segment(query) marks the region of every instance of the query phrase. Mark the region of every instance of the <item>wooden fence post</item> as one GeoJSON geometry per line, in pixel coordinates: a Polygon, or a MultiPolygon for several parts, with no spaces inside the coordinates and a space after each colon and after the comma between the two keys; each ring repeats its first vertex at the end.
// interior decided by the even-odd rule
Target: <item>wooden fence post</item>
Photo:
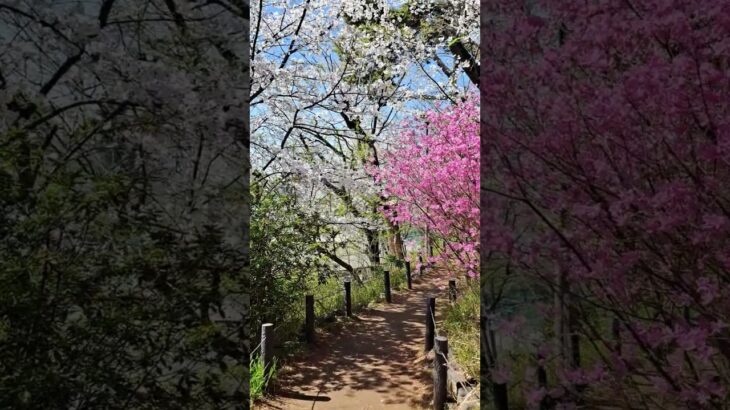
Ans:
{"type": "Polygon", "coordinates": [[[409,290],[412,289],[412,285],[411,268],[410,261],[405,261],[405,265],[407,282],[407,286],[409,290]]]}
{"type": "Polygon", "coordinates": [[[390,272],[388,271],[384,271],[384,286],[385,296],[386,302],[391,303],[391,295],[390,276],[390,272]]]}
{"type": "Polygon", "coordinates": [[[345,308],[347,318],[352,316],[351,299],[351,282],[349,279],[344,281],[344,290],[345,308]]]}
{"type": "Polygon", "coordinates": [[[273,344],[274,340],[273,333],[273,323],[263,323],[261,329],[261,357],[262,363],[264,367],[264,372],[268,371],[271,365],[273,358],[273,344]]]}
{"type": "Polygon", "coordinates": [[[426,297],[426,309],[425,313],[426,317],[426,325],[425,348],[426,352],[430,351],[434,345],[435,321],[435,297],[426,297]]]}
{"type": "Polygon", "coordinates": [[[456,300],[456,280],[454,279],[449,279],[448,285],[449,293],[449,301],[453,304],[456,300]]]}
{"type": "Polygon", "coordinates": [[[447,373],[448,341],[446,337],[442,336],[435,337],[435,352],[433,364],[434,366],[433,372],[434,388],[433,396],[434,410],[444,410],[446,404],[447,394],[447,373]]]}
{"type": "Polygon", "coordinates": [[[305,313],[306,311],[305,324],[305,333],[306,341],[310,343],[314,341],[314,331],[315,325],[314,305],[314,295],[306,295],[306,306],[305,313]]]}

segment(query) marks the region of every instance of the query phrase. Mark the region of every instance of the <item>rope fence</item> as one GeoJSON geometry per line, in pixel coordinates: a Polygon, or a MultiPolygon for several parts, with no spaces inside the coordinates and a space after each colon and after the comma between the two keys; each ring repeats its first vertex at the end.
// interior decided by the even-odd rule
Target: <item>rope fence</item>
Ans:
{"type": "MultiPolygon", "coordinates": [[[[352,316],[353,288],[356,290],[369,287],[373,281],[380,279],[383,287],[380,296],[384,296],[386,302],[391,303],[391,271],[383,266],[368,266],[352,272],[343,270],[326,272],[324,276],[328,279],[320,282],[311,292],[305,295],[305,307],[304,322],[302,327],[304,339],[310,344],[315,342],[315,326],[317,320],[344,313],[347,317],[352,316]],[[335,283],[341,285],[341,289],[334,289],[322,294],[335,283]],[[320,316],[315,316],[315,305],[319,308],[320,316]],[[337,300],[333,305],[332,300],[337,300]]],[[[427,296],[426,301],[426,330],[425,349],[427,353],[433,350],[433,378],[434,382],[433,403],[435,410],[445,410],[448,393],[448,384],[450,379],[457,389],[462,388],[473,390],[476,384],[460,376],[460,367],[449,358],[448,339],[437,325],[436,316],[436,296],[427,296]]],[[[285,323],[291,323],[286,320],[275,327],[270,323],[262,324],[260,343],[250,351],[251,359],[258,350],[265,369],[273,362],[274,333],[285,323]]],[[[403,277],[403,282],[395,282],[399,284],[405,283],[408,289],[412,289],[412,276],[410,262],[403,263],[405,277],[397,276],[398,281],[403,277]]],[[[455,281],[450,279],[447,293],[449,302],[454,303],[457,296],[455,281]]],[[[420,263],[417,276],[424,276],[426,269],[431,269],[432,265],[420,263]]]]}
{"type": "MultiPolygon", "coordinates": [[[[476,383],[472,382],[465,377],[461,377],[461,368],[449,358],[448,339],[438,327],[436,317],[436,296],[426,296],[426,312],[425,319],[426,323],[425,348],[426,354],[432,350],[434,354],[433,365],[433,405],[435,410],[445,410],[450,382],[453,392],[453,396],[457,398],[459,389],[465,389],[467,394],[476,388],[476,383]]],[[[457,294],[455,279],[450,279],[447,292],[449,303],[455,303],[457,294]]]]}
{"type": "MultiPolygon", "coordinates": [[[[343,314],[349,317],[352,316],[353,298],[362,294],[352,295],[360,289],[371,286],[373,282],[379,279],[383,281],[383,291],[386,301],[390,302],[389,268],[381,265],[355,268],[354,271],[327,269],[320,277],[319,283],[310,290],[306,295],[304,303],[305,307],[303,318],[296,314],[284,319],[275,327],[266,329],[267,334],[265,338],[263,326],[261,332],[261,340],[249,353],[252,360],[260,350],[259,358],[264,356],[266,351],[272,351],[274,342],[274,334],[284,325],[290,326],[298,321],[302,321],[300,331],[306,341],[312,344],[315,340],[315,327],[317,322],[330,320],[339,314],[343,314]],[[335,282],[341,288],[329,290],[335,282]]],[[[296,305],[302,302],[294,300],[287,308],[293,312],[302,312],[296,309],[296,305]]],[[[410,262],[406,262],[405,265],[407,269],[406,276],[410,280],[410,262]]],[[[379,299],[376,295],[373,299],[379,299]]],[[[265,362],[267,358],[262,358],[265,362]]]]}

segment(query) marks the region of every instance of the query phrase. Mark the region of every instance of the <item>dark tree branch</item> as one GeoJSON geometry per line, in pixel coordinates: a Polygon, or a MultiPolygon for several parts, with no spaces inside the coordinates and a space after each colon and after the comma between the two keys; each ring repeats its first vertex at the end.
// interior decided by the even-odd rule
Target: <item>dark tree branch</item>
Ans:
{"type": "Polygon", "coordinates": [[[468,66],[463,69],[472,83],[479,86],[480,68],[479,61],[478,63],[472,54],[471,54],[460,40],[457,40],[449,45],[449,49],[457,58],[461,62],[467,62],[468,66]]]}
{"type": "Polygon", "coordinates": [[[48,82],[41,87],[40,92],[43,95],[47,95],[53,87],[54,87],[64,74],[65,74],[80,60],[83,53],[83,48],[79,53],[73,56],[67,58],[67,59],[59,68],[48,82]]]}
{"type": "Polygon", "coordinates": [[[113,4],[115,0],[105,0],[102,4],[100,10],[98,19],[99,19],[100,28],[104,28],[107,24],[108,20],[113,4]]]}

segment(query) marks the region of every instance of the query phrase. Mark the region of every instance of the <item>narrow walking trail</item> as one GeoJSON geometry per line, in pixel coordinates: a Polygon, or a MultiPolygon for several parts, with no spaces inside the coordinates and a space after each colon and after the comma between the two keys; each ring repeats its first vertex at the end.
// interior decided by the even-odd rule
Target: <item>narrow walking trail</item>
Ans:
{"type": "MultiPolygon", "coordinates": [[[[432,396],[432,384],[430,368],[424,360],[425,314],[425,296],[436,295],[441,302],[449,280],[435,271],[420,278],[414,277],[413,289],[394,293],[390,304],[383,302],[357,313],[354,318],[343,323],[334,330],[326,333],[319,332],[318,344],[285,368],[279,376],[279,388],[271,398],[253,408],[270,410],[305,409],[340,409],[344,410],[407,409],[427,408],[432,396]]],[[[437,321],[439,314],[439,307],[437,302],[437,321]]]]}

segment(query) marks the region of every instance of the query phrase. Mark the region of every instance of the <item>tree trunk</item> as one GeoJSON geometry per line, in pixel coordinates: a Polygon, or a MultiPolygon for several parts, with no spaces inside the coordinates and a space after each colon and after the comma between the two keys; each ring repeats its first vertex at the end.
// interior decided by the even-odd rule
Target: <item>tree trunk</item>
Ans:
{"type": "Polygon", "coordinates": [[[336,253],[331,252],[327,250],[320,245],[317,249],[320,253],[328,257],[340,266],[344,268],[359,284],[362,284],[362,278],[356,273],[354,268],[348,263],[342,259],[337,256],[336,253]]]}
{"type": "Polygon", "coordinates": [[[389,253],[399,260],[404,260],[405,258],[403,242],[400,230],[397,225],[391,225],[390,230],[391,235],[390,235],[388,243],[389,243],[389,253]]]}
{"type": "Polygon", "coordinates": [[[380,266],[380,248],[378,231],[369,229],[365,230],[368,246],[367,252],[370,260],[371,266],[380,266]]]}
{"type": "Polygon", "coordinates": [[[423,245],[423,250],[424,258],[427,259],[427,263],[429,258],[433,256],[433,247],[432,240],[428,226],[427,225],[424,232],[423,245]]]}

